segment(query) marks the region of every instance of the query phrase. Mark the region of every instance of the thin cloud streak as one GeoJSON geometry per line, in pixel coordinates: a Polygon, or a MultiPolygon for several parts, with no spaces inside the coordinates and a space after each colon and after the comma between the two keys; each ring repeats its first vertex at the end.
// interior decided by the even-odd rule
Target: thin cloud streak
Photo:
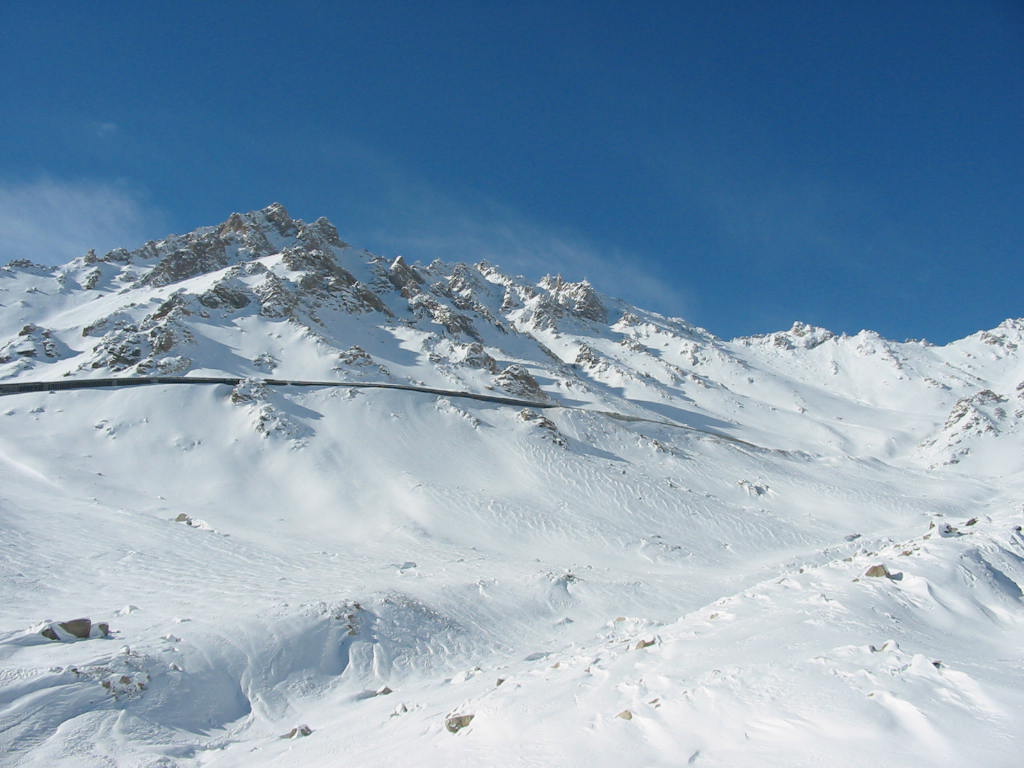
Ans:
{"type": "Polygon", "coordinates": [[[164,217],[158,210],[147,204],[143,195],[123,185],[99,181],[69,181],[46,177],[26,182],[0,181],[0,263],[22,258],[49,265],[61,264],[92,249],[102,252],[118,247],[133,247],[162,231],[164,217]]]}
{"type": "Polygon", "coordinates": [[[403,226],[373,234],[373,239],[385,243],[388,248],[413,260],[428,262],[436,258],[452,262],[490,262],[509,274],[521,275],[535,281],[545,274],[558,273],[573,281],[588,279],[598,290],[652,310],[675,316],[685,315],[684,297],[642,267],[642,259],[612,246],[599,246],[571,233],[558,231],[528,220],[512,211],[495,209],[490,211],[431,217],[428,228],[414,223],[408,227],[409,234],[402,234],[403,226]]]}
{"type": "Polygon", "coordinates": [[[325,159],[357,178],[372,181],[360,187],[358,197],[341,196],[337,201],[346,217],[338,223],[344,235],[361,245],[386,254],[401,254],[411,261],[490,262],[507,272],[535,280],[549,273],[560,273],[569,280],[589,279],[597,289],[648,309],[674,316],[684,316],[694,301],[692,296],[660,279],[647,266],[643,257],[609,244],[596,243],[575,232],[535,220],[510,207],[479,196],[470,203],[441,192],[436,186],[417,177],[375,149],[340,137],[332,146],[323,148],[325,159]]]}

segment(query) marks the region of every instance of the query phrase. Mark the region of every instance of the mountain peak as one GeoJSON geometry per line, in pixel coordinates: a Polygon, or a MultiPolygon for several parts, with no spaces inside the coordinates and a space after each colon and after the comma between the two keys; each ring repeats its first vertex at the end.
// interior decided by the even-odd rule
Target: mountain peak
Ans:
{"type": "MultiPolygon", "coordinates": [[[[414,264],[401,255],[388,259],[350,247],[326,217],[307,224],[276,202],[258,210],[231,214],[223,223],[100,256],[91,253],[57,270],[22,267],[16,271],[32,301],[3,302],[7,338],[0,337],[0,378],[216,373],[257,377],[269,371],[310,379],[378,377],[391,381],[430,382],[440,387],[506,391],[520,385],[498,374],[511,368],[533,378],[539,396],[623,404],[623,397],[645,403],[684,401],[715,419],[732,422],[739,412],[808,410],[808,405],[783,393],[829,381],[830,396],[895,410],[934,399],[937,429],[956,402],[986,387],[1002,395],[1024,377],[1016,366],[1024,323],[1013,319],[944,348],[891,342],[869,331],[850,337],[798,321],[785,331],[725,342],[680,320],[667,319],[602,294],[589,280],[571,281],[560,274],[546,275],[535,284],[505,274],[488,262],[414,264]],[[765,390],[765,378],[785,383],[765,390]],[[979,352],[988,363],[979,369],[979,352]]],[[[929,437],[915,432],[913,444],[929,437]]]]}

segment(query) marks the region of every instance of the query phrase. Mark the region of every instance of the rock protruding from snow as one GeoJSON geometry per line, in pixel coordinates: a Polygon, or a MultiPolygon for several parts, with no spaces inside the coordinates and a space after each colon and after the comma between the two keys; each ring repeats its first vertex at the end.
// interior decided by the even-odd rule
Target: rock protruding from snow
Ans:
{"type": "Polygon", "coordinates": [[[922,442],[921,447],[934,464],[955,464],[960,462],[976,448],[1007,431],[1018,431],[1024,421],[1024,389],[1017,390],[1016,405],[1011,401],[1011,397],[997,394],[988,388],[958,400],[954,405],[937,435],[922,442]]]}
{"type": "Polygon", "coordinates": [[[589,281],[571,282],[565,281],[561,275],[553,276],[549,275],[542,279],[540,285],[549,291],[556,303],[578,317],[595,322],[607,323],[607,310],[603,305],[596,291],[589,281]]]}
{"type": "Polygon", "coordinates": [[[495,376],[493,380],[495,385],[510,394],[530,400],[544,401],[548,399],[547,395],[544,393],[535,377],[523,366],[519,364],[513,364],[508,366],[495,376]]]}
{"type": "Polygon", "coordinates": [[[0,363],[6,363],[15,360],[23,359],[42,360],[55,360],[63,357],[61,345],[54,337],[51,329],[43,328],[31,323],[21,328],[16,337],[0,346],[0,363]]]}
{"type": "Polygon", "coordinates": [[[389,268],[387,274],[389,281],[407,297],[410,297],[417,292],[424,281],[422,277],[415,270],[406,263],[402,256],[397,256],[389,268]]]}
{"type": "Polygon", "coordinates": [[[109,633],[109,624],[102,622],[94,624],[89,618],[79,618],[61,622],[51,622],[39,632],[42,636],[50,640],[67,642],[79,639],[91,639],[107,637],[109,633]]]}
{"type": "Polygon", "coordinates": [[[788,331],[782,331],[770,334],[745,337],[738,340],[747,345],[758,343],[768,345],[782,350],[813,349],[828,341],[837,338],[835,333],[827,329],[796,321],[788,331]]]}
{"type": "Polygon", "coordinates": [[[445,726],[448,731],[453,734],[457,733],[464,728],[468,727],[476,715],[470,714],[463,714],[461,715],[451,715],[446,718],[445,722],[445,726]]]}

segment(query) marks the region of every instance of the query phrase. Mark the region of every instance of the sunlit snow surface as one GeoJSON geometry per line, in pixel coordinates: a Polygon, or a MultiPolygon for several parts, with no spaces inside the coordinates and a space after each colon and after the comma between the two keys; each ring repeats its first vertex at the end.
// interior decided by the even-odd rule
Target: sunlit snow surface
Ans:
{"type": "Polygon", "coordinates": [[[294,242],[267,230],[270,208],[245,221],[269,231],[266,255],[252,254],[285,281],[284,291],[227,309],[195,303],[231,265],[156,287],[137,283],[158,261],[0,270],[0,372],[5,381],[153,372],[189,361],[183,372],[286,377],[408,381],[478,392],[507,392],[509,364],[526,369],[549,400],[577,407],[524,414],[519,408],[401,391],[163,386],[0,396],[0,765],[230,766],[441,765],[520,766],[1017,766],[1024,722],[1024,563],[1020,345],[1024,327],[1018,320],[944,347],[889,342],[869,333],[837,338],[813,327],[733,342],[611,300],[553,282],[512,297],[496,269],[437,265],[421,269],[422,290],[377,279],[395,266],[337,245],[331,253],[390,311],[303,302],[274,317],[292,271],[276,253],[294,242]],[[94,348],[138,330],[176,293],[187,312],[159,316],[147,327],[179,333],[122,368],[94,348]],[[45,623],[80,617],[110,623],[111,638],[58,643],[39,634],[45,623]],[[563,303],[553,319],[533,311],[546,295],[563,303]],[[697,430],[609,417],[595,410],[666,421],[697,430]],[[445,307],[471,319],[476,340],[454,321],[445,307]],[[103,279],[87,289],[84,274],[96,267],[103,279]],[[281,738],[306,724],[310,735],[281,738]],[[877,564],[891,576],[865,576],[877,564]]]}

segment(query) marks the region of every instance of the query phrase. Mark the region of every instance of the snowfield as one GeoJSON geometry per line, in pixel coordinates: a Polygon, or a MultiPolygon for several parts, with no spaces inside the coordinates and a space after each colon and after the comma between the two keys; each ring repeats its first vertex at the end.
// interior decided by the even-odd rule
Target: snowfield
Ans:
{"type": "Polygon", "coordinates": [[[0,395],[0,764],[16,766],[651,766],[1018,766],[1024,721],[1024,441],[1024,321],[1016,319],[945,346],[885,340],[870,331],[847,337],[797,323],[788,331],[726,342],[686,322],[631,308],[588,285],[550,276],[534,286],[486,264],[411,265],[350,248],[325,219],[306,225],[276,205],[185,235],[52,268],[21,262],[0,269],[0,383],[114,376],[239,376],[240,384],[161,385],[0,395]],[[265,378],[408,384],[542,401],[557,407],[539,409],[388,389],[275,387],[265,378]],[[60,623],[89,617],[92,637],[78,638],[60,623]]]}

